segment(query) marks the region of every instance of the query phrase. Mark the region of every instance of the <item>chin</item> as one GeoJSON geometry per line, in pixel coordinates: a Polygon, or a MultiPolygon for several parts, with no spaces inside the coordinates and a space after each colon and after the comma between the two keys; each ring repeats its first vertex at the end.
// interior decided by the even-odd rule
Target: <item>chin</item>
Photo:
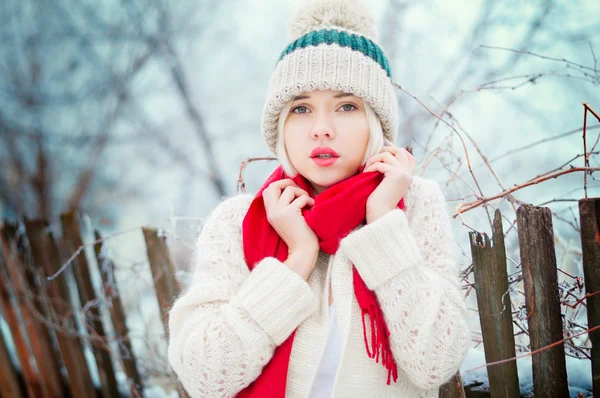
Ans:
{"type": "Polygon", "coordinates": [[[331,186],[348,178],[356,174],[345,171],[336,170],[332,168],[333,169],[327,170],[322,170],[310,172],[305,175],[305,177],[314,184],[325,188],[331,186]]]}

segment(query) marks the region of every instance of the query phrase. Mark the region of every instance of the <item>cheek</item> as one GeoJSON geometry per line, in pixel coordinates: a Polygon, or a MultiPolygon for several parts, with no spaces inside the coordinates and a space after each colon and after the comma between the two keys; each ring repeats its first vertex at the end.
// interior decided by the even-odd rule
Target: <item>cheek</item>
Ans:
{"type": "Polygon", "coordinates": [[[348,142],[348,144],[352,150],[353,158],[353,162],[360,162],[363,160],[364,156],[370,137],[369,126],[365,119],[361,119],[359,120],[355,120],[350,130],[351,132],[350,136],[351,138],[348,142]]]}
{"type": "Polygon", "coordinates": [[[363,135],[365,131],[368,133],[369,127],[365,112],[364,113],[357,112],[350,116],[347,115],[340,119],[337,119],[343,124],[344,130],[351,131],[354,136],[358,138],[358,137],[363,135]]]}
{"type": "Polygon", "coordinates": [[[362,120],[363,121],[359,124],[360,126],[360,134],[365,146],[367,145],[370,138],[370,131],[369,124],[366,118],[365,114],[362,120]]]}
{"type": "Polygon", "coordinates": [[[291,161],[295,159],[302,148],[303,144],[303,140],[301,128],[293,123],[288,126],[287,124],[284,128],[284,142],[287,149],[288,156],[291,161]]]}
{"type": "Polygon", "coordinates": [[[363,128],[361,129],[360,136],[365,147],[366,147],[370,138],[370,132],[368,124],[365,121],[363,128]]]}
{"type": "Polygon", "coordinates": [[[361,117],[355,119],[348,124],[347,129],[350,133],[354,145],[359,146],[366,148],[370,137],[369,128],[368,122],[367,122],[365,117],[361,117]]]}

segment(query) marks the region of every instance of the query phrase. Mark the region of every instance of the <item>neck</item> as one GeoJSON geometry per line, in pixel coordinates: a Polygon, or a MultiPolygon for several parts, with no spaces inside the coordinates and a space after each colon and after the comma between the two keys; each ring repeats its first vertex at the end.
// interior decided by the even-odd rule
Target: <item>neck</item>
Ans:
{"type": "MultiPolygon", "coordinates": [[[[309,180],[305,178],[306,180],[312,188],[315,197],[320,194],[324,192],[325,190],[329,188],[329,186],[323,186],[316,184],[309,180]]],[[[361,173],[363,168],[362,166],[357,172],[350,177],[345,178],[348,179],[361,173]]],[[[344,181],[343,179],[342,181],[338,181],[338,183],[344,181]]]]}
{"type": "Polygon", "coordinates": [[[313,189],[315,198],[317,196],[328,188],[329,187],[320,186],[311,182],[309,182],[313,189]]]}

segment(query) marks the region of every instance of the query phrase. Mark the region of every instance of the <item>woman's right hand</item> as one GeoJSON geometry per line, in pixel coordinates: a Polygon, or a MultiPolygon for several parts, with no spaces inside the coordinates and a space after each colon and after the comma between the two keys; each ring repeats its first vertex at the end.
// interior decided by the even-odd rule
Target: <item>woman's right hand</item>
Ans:
{"type": "Polygon", "coordinates": [[[316,235],[306,222],[302,214],[302,209],[307,206],[314,206],[314,199],[309,196],[307,192],[298,187],[290,178],[273,182],[263,191],[263,197],[267,218],[269,222],[288,247],[288,259],[285,263],[296,272],[307,280],[315,265],[319,250],[319,243],[316,235]]]}

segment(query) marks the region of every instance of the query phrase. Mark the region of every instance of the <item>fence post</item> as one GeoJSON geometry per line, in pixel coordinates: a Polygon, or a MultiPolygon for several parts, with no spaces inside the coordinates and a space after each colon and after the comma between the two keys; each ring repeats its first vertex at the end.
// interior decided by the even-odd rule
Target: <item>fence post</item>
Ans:
{"type": "MultiPolygon", "coordinates": [[[[180,287],[175,277],[175,269],[169,255],[167,246],[164,238],[160,237],[156,229],[148,228],[143,227],[142,230],[146,244],[148,258],[155,286],[166,337],[168,340],[168,313],[171,302],[180,292],[180,287]]],[[[177,388],[180,398],[187,397],[187,393],[177,378],[177,388]]]]}
{"type": "MultiPolygon", "coordinates": [[[[58,319],[58,326],[62,329],[68,328],[67,332],[57,329],[57,339],[67,372],[72,397],[94,397],[96,394],[85,358],[82,345],[77,332],[72,306],[70,300],[65,272],[51,281],[44,280],[43,289],[49,298],[51,310],[58,319]]],[[[47,232],[48,224],[41,220],[25,220],[27,236],[31,246],[34,262],[43,268],[47,276],[52,275],[60,269],[62,263],[58,246],[51,234],[47,232]]]]}
{"type": "MultiPolygon", "coordinates": [[[[0,332],[0,384],[2,387],[2,394],[6,394],[7,397],[21,398],[23,397],[21,384],[16,370],[11,363],[9,353],[3,336],[0,332]]],[[[1,257],[0,262],[1,264],[1,257]]]]}
{"type": "Polygon", "coordinates": [[[40,299],[27,297],[38,291],[33,273],[24,252],[26,248],[23,242],[23,237],[19,238],[17,225],[6,224],[0,228],[0,245],[3,255],[5,267],[14,289],[16,298],[19,305],[33,354],[36,361],[44,397],[60,398],[64,396],[60,371],[60,363],[52,345],[51,330],[42,323],[40,317],[49,317],[40,299]]]}
{"type": "MultiPolygon", "coordinates": [[[[11,285],[6,272],[6,267],[4,261],[0,261],[0,308],[5,319],[9,327],[11,333],[22,372],[22,375],[28,396],[41,396],[43,390],[38,380],[37,374],[31,364],[27,336],[22,333],[21,323],[18,314],[11,301],[11,285]]],[[[6,254],[4,249],[2,249],[3,257],[6,256],[9,261],[10,259],[6,254]]]]}
{"type": "MultiPolygon", "coordinates": [[[[469,232],[473,263],[476,293],[479,312],[479,318],[482,332],[486,362],[493,362],[516,357],[515,344],[512,320],[512,310],[507,271],[506,251],[500,210],[496,210],[493,225],[493,247],[487,234],[482,234],[475,232],[469,232]]],[[[520,394],[516,360],[487,368],[491,397],[512,397],[519,398],[520,394]]]]}
{"type": "MultiPolygon", "coordinates": [[[[524,283],[524,289],[528,319],[529,332],[531,351],[537,350],[563,339],[563,328],[559,295],[556,258],[554,244],[554,235],[552,227],[552,214],[549,208],[523,205],[517,209],[518,232],[524,283]]],[[[532,355],[534,394],[541,397],[569,397],[564,344],[560,344],[532,355]]]]}
{"type": "Polygon", "coordinates": [[[168,339],[168,313],[171,301],[179,294],[179,286],[176,280],[174,267],[169,255],[167,246],[164,238],[159,237],[156,229],[143,227],[142,229],[146,245],[148,258],[155,286],[162,319],[165,330],[165,334],[168,339]]]}
{"type": "Polygon", "coordinates": [[[464,398],[466,397],[463,384],[462,383],[462,379],[459,371],[447,382],[442,385],[439,390],[438,394],[438,398],[464,398]]]}
{"type": "MultiPolygon", "coordinates": [[[[588,328],[590,329],[600,325],[600,295],[595,293],[600,292],[600,198],[586,198],[579,201],[579,206],[584,277],[586,294],[595,294],[595,295],[586,298],[587,306],[588,328]]],[[[600,396],[600,331],[589,333],[589,338],[592,344],[591,353],[591,358],[593,392],[595,396],[600,396]]]]}
{"type": "MultiPolygon", "coordinates": [[[[120,342],[119,347],[123,346],[126,351],[126,356],[121,355],[121,349],[119,350],[120,358],[123,364],[123,369],[128,379],[131,391],[133,397],[143,397],[143,383],[136,366],[136,359],[133,351],[125,321],[125,314],[115,279],[113,263],[108,258],[104,258],[101,253],[102,243],[95,243],[94,248],[98,266],[102,280],[103,288],[106,299],[106,303],[109,309],[115,333],[115,337],[120,342]]],[[[98,242],[101,238],[99,233],[95,230],[95,238],[98,242]]]]}
{"type": "MultiPolygon", "coordinates": [[[[90,335],[96,337],[91,342],[98,370],[103,396],[108,397],[116,397],[119,395],[115,373],[110,353],[110,349],[106,343],[106,335],[102,321],[100,310],[100,300],[97,296],[92,284],[90,265],[87,260],[83,251],[73,259],[73,267],[81,303],[84,306],[89,303],[97,303],[91,305],[88,311],[90,315],[83,314],[85,325],[90,335]],[[98,337],[103,341],[97,341],[98,337]]],[[[63,238],[69,255],[75,253],[79,248],[83,246],[79,226],[74,212],[70,212],[61,214],[61,220],[63,232],[63,238]]]]}

